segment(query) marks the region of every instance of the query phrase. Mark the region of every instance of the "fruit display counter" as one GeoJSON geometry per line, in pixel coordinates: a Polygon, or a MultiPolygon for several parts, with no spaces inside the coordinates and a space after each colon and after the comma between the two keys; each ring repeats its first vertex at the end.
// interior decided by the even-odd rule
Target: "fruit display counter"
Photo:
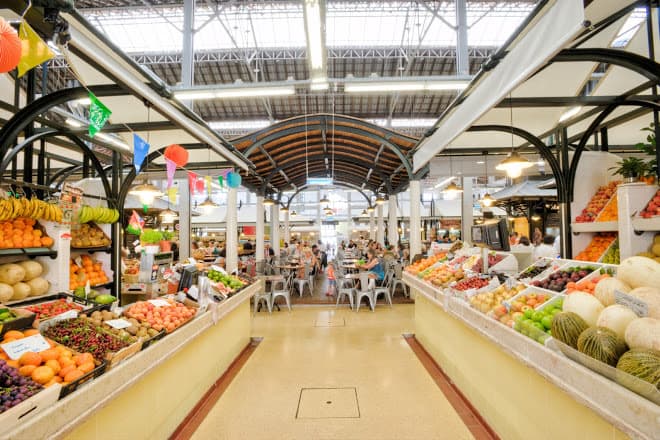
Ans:
{"type": "MultiPolygon", "coordinates": [[[[479,294],[466,300],[407,271],[402,278],[415,294],[415,335],[418,340],[501,438],[520,439],[529,438],[532,432],[536,438],[656,438],[660,428],[660,406],[566,356],[553,346],[550,328],[553,317],[561,314],[562,302],[576,294],[559,295],[546,301],[531,306],[516,319],[513,306],[509,311],[502,305],[519,303],[521,311],[529,302],[529,290],[524,290],[517,284],[496,289],[492,295],[479,294]]],[[[593,275],[588,275],[584,280],[594,280],[599,275],[596,270],[593,275]]],[[[538,292],[552,293],[538,287],[534,300],[538,303],[538,292]]],[[[559,261],[556,266],[562,267],[573,262],[559,261]]],[[[596,301],[596,296],[579,293],[596,301]]]]}
{"type": "MultiPolygon", "coordinates": [[[[207,310],[169,334],[165,338],[109,369],[99,377],[82,385],[76,391],[2,434],[1,438],[24,439],[61,437],[87,439],[125,438],[129,433],[132,438],[168,438],[208,390],[250,342],[250,298],[263,287],[260,280],[220,303],[212,303],[207,310]]],[[[105,319],[98,316],[90,316],[91,319],[105,319]]]]}

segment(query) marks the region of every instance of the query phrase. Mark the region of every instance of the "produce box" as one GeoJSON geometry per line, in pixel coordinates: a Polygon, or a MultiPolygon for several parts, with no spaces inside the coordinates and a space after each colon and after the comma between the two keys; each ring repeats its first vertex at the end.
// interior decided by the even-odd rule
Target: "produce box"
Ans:
{"type": "Polygon", "coordinates": [[[66,293],[58,293],[43,297],[28,299],[14,303],[14,307],[34,313],[36,316],[33,325],[34,328],[38,328],[40,321],[45,321],[73,309],[79,312],[83,311],[90,313],[95,310],[101,310],[108,305],[98,304],[86,299],[82,298],[66,293]]]}
{"type": "Polygon", "coordinates": [[[74,224],[71,232],[72,236],[71,247],[74,249],[95,249],[108,247],[112,244],[110,239],[94,222],[80,224],[78,228],[74,224]]]}
{"type": "Polygon", "coordinates": [[[553,339],[553,345],[563,354],[574,361],[602,375],[653,402],[660,406],[660,391],[656,386],[593,358],[567,345],[556,339],[553,339]]]}
{"type": "Polygon", "coordinates": [[[56,318],[40,323],[40,332],[45,336],[76,351],[91,352],[97,362],[106,362],[108,370],[125,359],[140,351],[141,341],[130,343],[123,341],[114,335],[99,328],[95,328],[91,322],[79,317],[79,318],[59,320],[56,318]]]}
{"type": "Polygon", "coordinates": [[[59,398],[62,386],[55,384],[51,386],[43,389],[36,394],[15,406],[0,414],[0,425],[5,433],[9,432],[19,424],[27,421],[55,403],[59,398]]]}
{"type": "Polygon", "coordinates": [[[141,350],[145,348],[161,338],[166,334],[164,329],[160,331],[152,329],[150,325],[132,318],[123,318],[119,313],[107,311],[95,311],[90,314],[80,315],[83,317],[90,320],[94,326],[100,326],[103,330],[111,333],[123,340],[130,343],[134,343],[140,341],[142,344],[141,350]]]}
{"type": "Polygon", "coordinates": [[[190,321],[199,313],[199,306],[196,302],[186,299],[183,301],[176,301],[172,298],[168,297],[162,297],[146,301],[139,301],[124,307],[123,315],[129,318],[133,318],[141,322],[148,322],[154,329],[159,331],[164,329],[169,333],[180,327],[190,321]],[[152,315],[152,319],[147,317],[152,315]]]}
{"type": "Polygon", "coordinates": [[[150,346],[154,343],[162,339],[167,333],[165,329],[162,329],[158,334],[154,336],[147,339],[143,340],[141,350],[144,350],[150,346]]]}
{"type": "Polygon", "coordinates": [[[569,262],[540,280],[535,280],[530,283],[533,286],[555,292],[563,293],[567,290],[567,286],[569,282],[577,283],[593,272],[597,270],[600,266],[596,264],[590,264],[582,262],[569,262]]]}
{"type": "Polygon", "coordinates": [[[8,313],[16,317],[6,321],[0,321],[0,337],[4,336],[5,333],[11,330],[18,330],[31,327],[36,317],[35,314],[26,310],[9,308],[0,306],[0,315],[8,313]]]}
{"type": "Polygon", "coordinates": [[[95,369],[87,373],[83,376],[61,387],[61,390],[59,398],[61,399],[72,393],[83,386],[85,384],[98,377],[106,371],[107,363],[102,361],[95,369]]]}
{"type": "Polygon", "coordinates": [[[560,268],[565,263],[549,258],[542,258],[518,274],[517,279],[521,281],[529,283],[529,282],[542,279],[546,277],[551,273],[560,268]]]}

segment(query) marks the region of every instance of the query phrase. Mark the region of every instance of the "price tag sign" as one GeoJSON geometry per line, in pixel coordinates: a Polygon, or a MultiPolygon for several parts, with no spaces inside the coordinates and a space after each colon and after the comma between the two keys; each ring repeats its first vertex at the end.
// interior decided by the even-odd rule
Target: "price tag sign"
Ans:
{"type": "Polygon", "coordinates": [[[114,328],[119,330],[127,328],[131,326],[132,324],[126,320],[121,318],[119,319],[115,319],[106,321],[105,323],[110,326],[114,328]]]}
{"type": "Polygon", "coordinates": [[[634,311],[638,316],[643,317],[648,316],[648,305],[646,302],[617,290],[615,290],[615,303],[623,305],[634,311]]]}
{"type": "Polygon", "coordinates": [[[74,261],[77,266],[82,268],[82,260],[80,256],[79,256],[77,257],[76,257],[74,261]]]}
{"type": "Polygon", "coordinates": [[[156,307],[167,307],[171,305],[170,303],[164,300],[160,299],[152,299],[147,301],[156,307]]]}
{"type": "Polygon", "coordinates": [[[3,344],[1,344],[1,347],[12,360],[18,360],[21,356],[23,354],[27,352],[40,352],[50,348],[49,344],[41,334],[37,334],[32,336],[26,337],[19,340],[3,344]]]}

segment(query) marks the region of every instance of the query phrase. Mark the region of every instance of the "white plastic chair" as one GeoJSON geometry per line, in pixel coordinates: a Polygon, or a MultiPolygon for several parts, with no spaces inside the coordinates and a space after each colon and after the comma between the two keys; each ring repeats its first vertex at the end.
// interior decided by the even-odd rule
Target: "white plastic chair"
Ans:
{"type": "Polygon", "coordinates": [[[291,311],[290,284],[290,277],[286,277],[284,278],[273,282],[271,292],[271,307],[275,305],[275,301],[278,297],[282,297],[285,299],[289,312],[291,311]]]}
{"type": "Polygon", "coordinates": [[[373,313],[375,310],[375,296],[373,286],[374,288],[373,282],[374,280],[369,278],[369,272],[361,272],[359,275],[360,285],[360,289],[356,293],[356,312],[359,312],[360,305],[363,297],[367,297],[369,301],[370,307],[373,313]]]}

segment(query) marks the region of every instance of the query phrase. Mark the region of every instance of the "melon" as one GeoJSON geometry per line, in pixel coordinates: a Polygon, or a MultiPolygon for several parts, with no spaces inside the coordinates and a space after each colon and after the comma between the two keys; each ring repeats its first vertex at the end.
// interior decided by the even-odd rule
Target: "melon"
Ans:
{"type": "Polygon", "coordinates": [[[622,371],[654,385],[660,391],[660,351],[654,350],[643,350],[633,349],[623,354],[617,363],[616,368],[622,371]]]}
{"type": "Polygon", "coordinates": [[[656,257],[660,256],[660,244],[654,244],[651,249],[651,253],[656,257]]]}
{"type": "Polygon", "coordinates": [[[624,340],[626,329],[630,323],[639,318],[636,313],[627,307],[619,304],[615,304],[607,307],[600,314],[597,321],[597,326],[607,328],[615,332],[620,339],[624,340]]]}
{"type": "Polygon", "coordinates": [[[12,286],[9,285],[4,283],[0,283],[0,303],[6,302],[8,301],[12,298],[13,294],[13,290],[12,286]]]}
{"type": "Polygon", "coordinates": [[[36,278],[40,276],[43,272],[43,266],[38,262],[30,260],[18,263],[25,271],[25,275],[22,281],[26,282],[36,278]]]}
{"type": "Polygon", "coordinates": [[[637,256],[633,256],[622,261],[617,271],[617,278],[634,288],[646,286],[660,286],[660,263],[657,262],[650,258],[637,256]]]}
{"type": "Polygon", "coordinates": [[[595,326],[597,321],[598,317],[604,308],[600,301],[593,296],[587,293],[578,291],[572,293],[565,298],[563,302],[563,311],[573,312],[580,316],[589,326],[595,326]]]}
{"type": "Polygon", "coordinates": [[[588,328],[588,324],[578,315],[572,312],[559,312],[553,318],[551,328],[552,336],[562,342],[574,348],[577,348],[577,342],[581,333],[588,328]]]}
{"type": "Polygon", "coordinates": [[[649,349],[660,350],[660,320],[649,318],[640,318],[630,323],[627,328],[625,334],[625,340],[629,347],[633,349],[649,349]]]}
{"type": "Polygon", "coordinates": [[[47,293],[50,287],[49,282],[44,279],[45,278],[37,277],[27,282],[30,287],[31,291],[31,296],[38,296],[43,295],[47,293]]]}
{"type": "Polygon", "coordinates": [[[29,296],[31,292],[31,288],[27,283],[19,282],[13,285],[13,292],[12,301],[20,300],[24,299],[29,296]]]}
{"type": "Polygon", "coordinates": [[[648,312],[647,316],[656,319],[660,319],[660,289],[653,287],[639,287],[628,292],[628,294],[645,302],[648,306],[648,312]]]}
{"type": "Polygon", "coordinates": [[[601,279],[596,285],[594,293],[595,297],[605,306],[609,306],[615,304],[615,291],[619,291],[627,294],[631,289],[629,285],[618,279],[610,277],[608,278],[601,279]]]}
{"type": "Polygon", "coordinates": [[[609,365],[615,366],[619,358],[627,349],[625,342],[613,331],[609,329],[601,327],[590,327],[581,333],[578,339],[577,346],[578,350],[586,355],[609,365]]]}
{"type": "Polygon", "coordinates": [[[25,271],[20,265],[9,263],[11,264],[4,264],[0,265],[0,282],[11,285],[13,285],[23,280],[25,276],[25,271]]]}

